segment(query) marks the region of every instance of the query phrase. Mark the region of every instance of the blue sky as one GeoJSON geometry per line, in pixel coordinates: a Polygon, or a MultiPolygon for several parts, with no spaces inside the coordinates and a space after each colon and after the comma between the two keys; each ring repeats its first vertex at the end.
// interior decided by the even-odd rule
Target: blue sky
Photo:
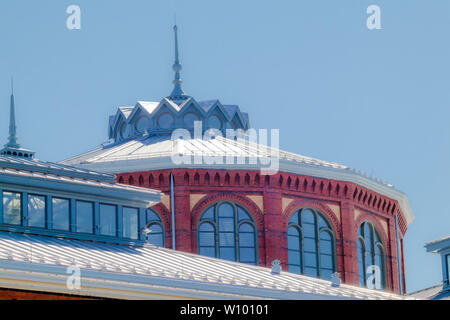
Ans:
{"type": "Polygon", "coordinates": [[[439,257],[425,252],[423,243],[450,234],[450,125],[450,93],[448,79],[450,72],[450,43],[447,38],[450,30],[450,1],[379,0],[281,1],[196,0],[184,1],[130,0],[126,1],[46,0],[34,1],[0,1],[0,103],[4,116],[0,118],[0,131],[7,142],[10,76],[14,74],[19,140],[23,146],[34,149],[41,160],[57,161],[84,152],[107,140],[108,115],[113,114],[118,106],[135,104],[137,100],[158,101],[172,90],[173,37],[172,28],[176,12],[179,31],[183,86],[186,92],[198,100],[218,98],[225,104],[239,104],[249,114],[252,126],[259,128],[280,128],[280,146],[286,150],[355,167],[388,181],[407,194],[416,217],[405,238],[405,254],[408,292],[436,284],[441,280],[439,257]],[[366,8],[372,4],[380,5],[382,29],[369,31],[366,26],[366,8]],[[68,30],[66,9],[71,3],[81,7],[81,30],[68,30]]]}

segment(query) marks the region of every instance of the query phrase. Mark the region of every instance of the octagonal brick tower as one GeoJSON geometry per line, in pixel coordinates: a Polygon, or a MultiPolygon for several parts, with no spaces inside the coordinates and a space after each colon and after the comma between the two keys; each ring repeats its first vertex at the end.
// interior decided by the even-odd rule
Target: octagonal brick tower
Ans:
{"type": "Polygon", "coordinates": [[[181,65],[178,55],[177,27],[174,27],[175,39],[174,88],[171,94],[158,102],[139,101],[133,106],[119,107],[116,114],[109,118],[109,136],[111,142],[87,153],[62,161],[65,164],[116,174],[118,182],[160,190],[164,194],[161,203],[148,210],[147,225],[151,230],[149,242],[169,248],[268,267],[274,259],[280,260],[284,270],[330,280],[332,272],[338,272],[345,283],[382,289],[399,293],[406,292],[404,276],[403,241],[408,226],[414,217],[406,196],[389,184],[343,165],[311,158],[296,154],[251,143],[245,139],[225,138],[227,129],[247,131],[250,127],[248,115],[236,105],[222,104],[219,100],[197,101],[182,90],[180,77],[181,65]],[[279,169],[275,174],[265,175],[261,165],[274,159],[275,154],[279,169]],[[172,139],[172,135],[176,129],[184,129],[185,136],[172,139]],[[195,136],[194,121],[202,121],[200,135],[195,136]],[[217,131],[206,140],[201,136],[211,127],[217,131]],[[206,156],[213,157],[214,161],[198,161],[206,156]],[[185,160],[181,163],[174,161],[174,155],[185,160]],[[373,273],[379,281],[373,283],[370,277],[373,273]]]}

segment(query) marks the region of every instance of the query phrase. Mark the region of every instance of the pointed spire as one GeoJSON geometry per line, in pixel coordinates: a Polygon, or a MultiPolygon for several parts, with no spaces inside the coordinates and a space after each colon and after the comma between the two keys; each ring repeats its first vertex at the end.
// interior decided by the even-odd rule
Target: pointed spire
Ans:
{"type": "Polygon", "coordinates": [[[17,141],[16,131],[15,116],[15,110],[14,91],[13,78],[11,78],[11,85],[10,108],[10,116],[9,133],[8,142],[5,146],[0,152],[3,155],[12,156],[30,159],[34,157],[35,152],[27,149],[21,148],[17,141]]]}
{"type": "Polygon", "coordinates": [[[178,29],[176,24],[175,23],[173,30],[174,30],[175,42],[175,61],[173,67],[174,73],[175,71],[175,77],[173,81],[174,87],[174,88],[169,98],[178,100],[179,99],[183,100],[187,98],[181,86],[182,81],[181,78],[180,73],[182,69],[182,67],[179,60],[178,43],[177,30],[178,29]]]}
{"type": "Polygon", "coordinates": [[[9,136],[7,145],[4,147],[20,148],[20,146],[17,142],[16,132],[15,117],[15,112],[14,93],[13,78],[11,78],[11,86],[10,107],[10,117],[9,132],[9,136]]]}

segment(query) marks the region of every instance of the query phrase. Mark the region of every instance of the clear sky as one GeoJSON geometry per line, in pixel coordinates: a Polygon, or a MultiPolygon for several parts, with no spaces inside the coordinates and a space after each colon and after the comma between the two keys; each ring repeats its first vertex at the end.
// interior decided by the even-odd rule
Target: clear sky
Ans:
{"type": "Polygon", "coordinates": [[[450,234],[450,93],[448,80],[450,72],[450,1],[315,0],[271,1],[230,0],[224,1],[199,0],[179,1],[134,0],[120,1],[5,0],[0,2],[0,107],[3,111],[0,128],[5,143],[8,131],[10,78],[14,74],[19,142],[25,147],[34,149],[41,160],[58,161],[89,150],[107,140],[108,115],[114,114],[118,106],[133,105],[139,100],[158,101],[172,91],[173,25],[175,12],[179,31],[180,51],[185,91],[199,100],[218,98],[223,103],[240,105],[242,110],[249,113],[252,126],[259,128],[280,128],[280,146],[286,150],[325,160],[338,162],[365,171],[390,182],[407,194],[416,217],[405,238],[407,286],[410,291],[437,284],[441,280],[440,257],[425,252],[425,242],[450,234]],[[81,30],[67,30],[67,7],[73,3],[81,7],[81,30]],[[381,7],[381,30],[368,30],[366,9],[371,3],[381,7]]]}

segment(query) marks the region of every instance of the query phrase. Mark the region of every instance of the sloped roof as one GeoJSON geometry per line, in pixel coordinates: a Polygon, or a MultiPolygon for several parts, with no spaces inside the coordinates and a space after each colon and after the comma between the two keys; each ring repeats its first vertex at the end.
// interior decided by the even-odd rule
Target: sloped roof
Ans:
{"type": "Polygon", "coordinates": [[[111,174],[100,173],[95,171],[58,164],[36,160],[30,160],[7,156],[0,156],[0,183],[19,185],[38,188],[42,190],[47,189],[77,193],[84,193],[107,197],[113,197],[118,200],[122,200],[128,203],[139,203],[143,206],[148,207],[153,205],[160,200],[161,195],[159,191],[122,184],[115,182],[115,176],[111,174]]]}
{"type": "Polygon", "coordinates": [[[20,158],[0,155],[0,169],[10,169],[33,172],[45,174],[51,174],[57,176],[62,176],[74,178],[80,178],[105,182],[114,182],[114,175],[94,171],[50,162],[47,162],[35,159],[31,160],[20,158]]]}
{"type": "Polygon", "coordinates": [[[74,294],[119,298],[150,298],[157,293],[159,300],[169,293],[171,298],[183,298],[230,299],[254,298],[279,299],[404,299],[407,298],[394,294],[345,285],[336,288],[328,281],[285,272],[278,275],[272,275],[270,269],[196,255],[148,245],[137,247],[99,243],[77,240],[64,240],[52,237],[32,236],[16,233],[0,232],[0,286],[10,288],[69,293],[66,284],[68,266],[75,265],[81,269],[81,291],[74,294]]]}
{"type": "Polygon", "coordinates": [[[450,291],[445,292],[441,291],[443,290],[443,285],[441,284],[439,285],[438,285],[423,289],[411,293],[407,296],[412,297],[417,299],[430,300],[450,300],[450,291]]]}
{"type": "Polygon", "coordinates": [[[104,146],[90,152],[64,160],[60,163],[112,173],[132,172],[173,168],[212,168],[258,170],[262,167],[255,159],[269,159],[275,156],[279,161],[279,171],[351,182],[355,183],[389,197],[398,201],[409,225],[415,217],[405,194],[397,190],[390,184],[347,166],[332,162],[325,161],[296,154],[245,141],[228,139],[220,136],[210,140],[195,138],[184,140],[171,140],[171,135],[146,136],[121,143],[104,146]],[[174,154],[185,156],[209,156],[223,159],[222,164],[197,164],[193,161],[189,164],[176,165],[171,159],[174,154]],[[227,164],[226,157],[230,157],[236,159],[233,164],[227,164]],[[243,163],[237,163],[237,159],[244,159],[243,163]]]}

